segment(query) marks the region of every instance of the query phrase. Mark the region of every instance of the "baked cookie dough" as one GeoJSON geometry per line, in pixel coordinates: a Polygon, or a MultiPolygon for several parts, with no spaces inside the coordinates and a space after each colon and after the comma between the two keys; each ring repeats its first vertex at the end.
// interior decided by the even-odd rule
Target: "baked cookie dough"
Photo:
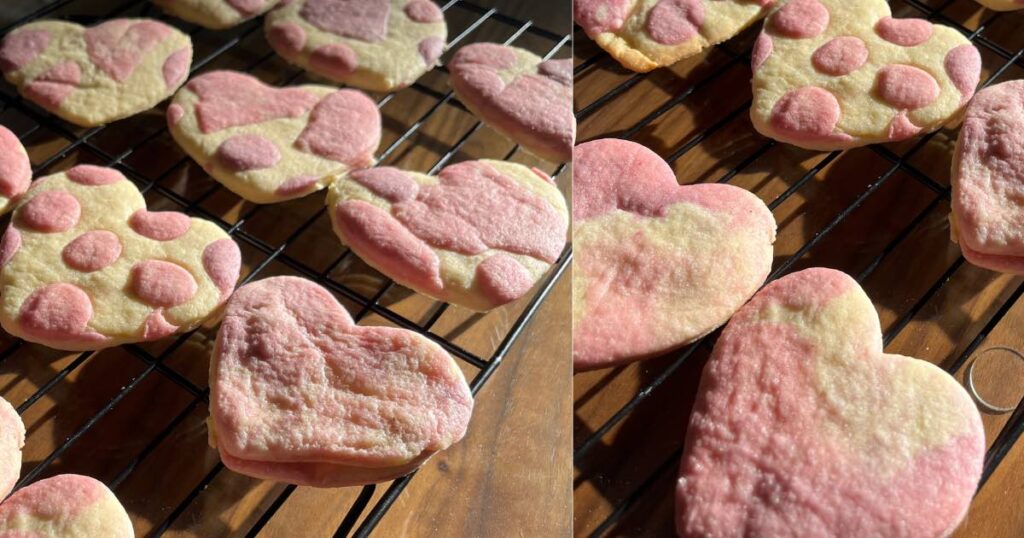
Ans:
{"type": "Polygon", "coordinates": [[[134,529],[128,515],[114,494],[101,482],[89,477],[71,474],[62,474],[36,482],[18,490],[0,505],[0,535],[11,537],[35,537],[134,538],[134,529]]]}
{"type": "Polygon", "coordinates": [[[175,212],[150,212],[136,186],[114,169],[80,164],[69,170],[38,179],[15,207],[11,223],[0,242],[0,324],[9,334],[57,349],[81,351],[99,349],[127,343],[154,340],[194,328],[215,311],[232,291],[239,274],[241,261],[238,246],[214,223],[175,212]]]}
{"type": "Polygon", "coordinates": [[[17,136],[5,127],[0,126],[0,215],[4,214],[11,210],[19,197],[28,189],[31,182],[32,174],[31,164],[26,151],[17,136]]]}
{"type": "Polygon", "coordinates": [[[327,200],[334,231],[347,246],[365,262],[398,283],[420,293],[476,311],[486,311],[523,297],[555,262],[565,246],[568,221],[566,202],[552,180],[541,172],[519,164],[480,159],[447,166],[434,176],[387,167],[370,168],[339,177],[331,186],[327,200]]]}
{"type": "Polygon", "coordinates": [[[576,124],[572,109],[572,59],[545,60],[524,49],[491,43],[478,43],[461,47],[448,64],[451,85],[462,103],[472,112],[498,131],[536,155],[555,162],[570,161],[574,141],[576,124]]]}
{"type": "Polygon", "coordinates": [[[573,358],[575,371],[607,367],[651,357],[690,343],[725,323],[759,288],[771,270],[776,225],[772,214],[762,201],[747,190],[724,184],[679,185],[670,166],[656,154],[640,144],[617,139],[600,139],[577,146],[574,155],[573,226],[573,358]]]}
{"type": "Polygon", "coordinates": [[[272,203],[300,197],[324,188],[332,178],[354,169],[372,165],[381,136],[381,117],[375,102],[360,91],[313,85],[278,88],[267,85],[251,75],[232,71],[213,71],[191,79],[175,96],[166,113],[171,133],[178,144],[214,178],[240,196],[254,203],[272,203]]]}
{"type": "Polygon", "coordinates": [[[33,22],[19,27],[5,36],[0,46],[0,68],[8,82],[16,86],[22,96],[69,122],[83,126],[96,126],[127,117],[151,108],[172,94],[187,79],[192,59],[192,45],[189,37],[175,28],[155,20],[122,18],[109,20],[88,28],[73,23],[55,20],[33,22]]]}
{"type": "Polygon", "coordinates": [[[370,91],[384,92],[407,87],[437,64],[446,44],[447,28],[443,13],[431,0],[295,0],[267,14],[265,29],[268,41],[277,53],[286,60],[312,73],[334,82],[346,84],[370,91]]]}
{"type": "Polygon", "coordinates": [[[6,497],[12,490],[16,484],[21,473],[22,457],[22,450],[24,446],[26,431],[22,420],[16,410],[6,399],[0,398],[0,498],[6,497]]]}
{"type": "Polygon", "coordinates": [[[574,0],[574,19],[595,42],[628,69],[639,72],[646,72],[659,67],[671,65],[686,57],[692,56],[711,46],[728,40],[750,25],[764,17],[774,0],[574,0]]]}
{"type": "Polygon", "coordinates": [[[232,27],[263,14],[272,9],[278,4],[279,0],[152,0],[154,4],[158,6],[166,12],[174,16],[210,29],[224,29],[232,27]]]}
{"type": "Polygon", "coordinates": [[[980,77],[981,61],[979,52],[959,31],[921,19],[894,19],[885,0],[790,0],[769,15],[752,53],[753,83],[752,122],[763,135],[804,148],[827,151],[902,140],[938,129],[958,115],[974,93],[980,77]]]}
{"type": "Polygon", "coordinates": [[[230,298],[216,341],[211,368],[210,439],[227,467],[243,474],[278,481],[318,487],[340,487],[386,481],[408,474],[437,452],[461,440],[466,430],[474,406],[470,389],[454,359],[437,344],[412,331],[386,327],[355,325],[349,314],[325,288],[305,279],[284,276],[265,279],[243,286],[230,298]]]}

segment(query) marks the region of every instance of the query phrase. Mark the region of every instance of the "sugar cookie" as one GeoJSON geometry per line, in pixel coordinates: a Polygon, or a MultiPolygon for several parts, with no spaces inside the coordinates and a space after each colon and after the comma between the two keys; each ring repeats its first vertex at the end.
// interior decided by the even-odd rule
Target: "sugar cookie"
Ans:
{"type": "Polygon", "coordinates": [[[154,4],[158,6],[166,12],[181,19],[197,24],[210,29],[224,29],[232,27],[263,14],[277,6],[279,0],[152,0],[154,4]]]}
{"type": "Polygon", "coordinates": [[[62,474],[36,482],[17,491],[0,505],[0,535],[11,537],[73,537],[134,538],[134,530],[128,514],[113,493],[102,483],[90,477],[71,474],[62,474]]]}
{"type": "Polygon", "coordinates": [[[28,189],[31,182],[32,172],[31,165],[26,151],[17,136],[5,127],[0,126],[0,215],[4,214],[11,210],[19,197],[28,189]]]}
{"type": "Polygon", "coordinates": [[[0,498],[6,497],[12,490],[16,484],[21,473],[22,457],[22,450],[24,446],[26,431],[22,420],[16,410],[6,399],[0,398],[0,498]]]}

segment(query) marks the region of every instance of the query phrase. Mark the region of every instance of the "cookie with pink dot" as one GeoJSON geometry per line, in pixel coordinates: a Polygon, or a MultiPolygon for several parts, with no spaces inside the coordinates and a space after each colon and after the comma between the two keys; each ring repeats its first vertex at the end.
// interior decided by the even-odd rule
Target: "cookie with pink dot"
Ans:
{"type": "Polygon", "coordinates": [[[377,92],[384,92],[407,87],[437,64],[446,44],[447,28],[443,12],[432,0],[295,0],[267,14],[265,26],[266,36],[273,49],[285,60],[327,80],[377,92]]]}
{"type": "Polygon", "coordinates": [[[627,68],[639,72],[646,72],[656,68],[671,65],[683,59],[697,54],[710,46],[726,41],[765,16],[776,0],[574,0],[574,18],[591,39],[627,68]]]}
{"type": "Polygon", "coordinates": [[[197,24],[210,29],[226,29],[237,25],[263,14],[277,6],[279,0],[152,0],[153,3],[168,13],[183,20],[197,24]]]}
{"type": "Polygon", "coordinates": [[[26,151],[17,136],[5,127],[0,126],[0,214],[6,213],[12,209],[16,201],[30,186],[32,174],[31,164],[26,151]]]}
{"type": "Polygon", "coordinates": [[[120,18],[109,20],[88,28],[70,22],[47,20],[29,23],[10,31],[0,44],[0,68],[8,82],[16,86],[22,96],[67,121],[82,126],[96,126],[127,117],[151,108],[172,94],[187,79],[192,59],[192,43],[187,34],[157,20],[120,18]]]}
{"type": "Polygon", "coordinates": [[[272,203],[301,197],[326,187],[331,179],[348,171],[372,165],[381,137],[381,117],[376,103],[360,91],[319,85],[305,85],[281,88],[270,86],[248,74],[231,71],[213,71],[191,79],[175,96],[166,112],[171,134],[181,147],[215,179],[240,196],[254,203],[272,203]]]}
{"type": "Polygon", "coordinates": [[[477,311],[487,311],[525,296],[558,258],[566,242],[568,211],[563,196],[548,175],[522,165],[503,161],[477,160],[446,166],[435,176],[388,167],[378,167],[352,172],[337,179],[330,187],[327,203],[334,230],[344,244],[368,264],[400,284],[425,295],[477,311]]]}
{"type": "Polygon", "coordinates": [[[572,59],[543,59],[524,49],[492,43],[478,43],[461,47],[448,64],[451,86],[463,104],[492,127],[540,157],[557,162],[570,161],[576,125],[572,109],[572,59]]]}
{"type": "Polygon", "coordinates": [[[131,520],[121,503],[106,485],[90,477],[72,474],[62,474],[33,483],[18,490],[0,504],[0,535],[10,537],[80,537],[133,538],[135,534],[131,520]]]}
{"type": "Polygon", "coordinates": [[[0,498],[5,497],[10,493],[16,484],[21,473],[22,457],[22,450],[24,446],[26,431],[22,420],[16,410],[6,399],[0,398],[0,498]]]}
{"type": "Polygon", "coordinates": [[[306,279],[282,275],[244,285],[229,299],[215,345],[210,369],[210,443],[217,448],[225,467],[249,476],[314,487],[340,487],[386,481],[410,473],[436,453],[459,441],[465,433],[473,410],[472,392],[454,359],[436,343],[421,335],[405,329],[355,325],[350,315],[326,289],[306,279]]]}
{"type": "Polygon", "coordinates": [[[977,0],[978,3],[986,7],[995,11],[1011,11],[1024,9],[1024,0],[977,0]]]}
{"type": "Polygon", "coordinates": [[[687,344],[721,326],[761,286],[771,269],[776,226],[772,213],[758,197],[742,188],[721,184],[679,185],[671,167],[656,153],[637,143],[616,139],[600,139],[577,146],[574,153],[573,225],[573,369],[580,371],[619,365],[656,356],[687,344]]]}
{"type": "Polygon", "coordinates": [[[149,211],[139,190],[116,169],[80,164],[68,170],[38,179],[19,201],[0,244],[0,324],[9,334],[62,350],[94,350],[126,343],[155,340],[194,328],[215,312],[232,291],[241,269],[240,249],[217,224],[173,211],[149,211]]]}
{"type": "Polygon", "coordinates": [[[770,14],[752,52],[753,86],[752,122],[758,131],[771,138],[808,149],[833,150],[903,140],[935,130],[954,119],[973,95],[980,79],[981,59],[978,50],[959,31],[921,19],[894,19],[885,0],[789,0],[770,14]]]}

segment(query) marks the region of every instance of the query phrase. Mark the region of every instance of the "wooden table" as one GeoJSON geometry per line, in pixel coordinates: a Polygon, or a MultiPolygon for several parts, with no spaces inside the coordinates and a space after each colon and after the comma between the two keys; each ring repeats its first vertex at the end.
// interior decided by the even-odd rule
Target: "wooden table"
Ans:
{"type": "MultiPolygon", "coordinates": [[[[209,325],[184,338],[112,349],[92,354],[69,354],[0,337],[0,394],[22,410],[28,433],[22,475],[40,470],[37,478],[68,472],[90,475],[110,484],[129,512],[138,535],[203,536],[247,535],[256,529],[264,536],[332,536],[363,489],[357,488],[322,490],[300,487],[288,492],[284,485],[245,477],[222,468],[216,452],[207,446],[205,390],[215,326],[209,325]]],[[[569,271],[563,274],[480,393],[469,432],[461,443],[428,461],[376,527],[378,536],[568,535],[571,528],[570,454],[569,271]]],[[[345,256],[323,211],[323,192],[285,203],[256,208],[222,188],[181,152],[165,130],[164,106],[94,131],[68,125],[18,99],[12,88],[4,83],[0,122],[22,137],[40,176],[83,162],[106,164],[118,156],[143,187],[156,180],[145,195],[151,210],[182,209],[215,217],[253,240],[242,242],[243,276],[259,269],[258,278],[279,274],[313,274],[354,292],[357,299],[429,328],[430,332],[485,360],[493,357],[530,298],[482,315],[454,307],[442,311],[439,303],[393,285],[354,256],[345,256]]],[[[474,119],[457,101],[443,99],[448,90],[445,72],[436,69],[420,79],[420,86],[398,92],[381,107],[384,120],[382,150],[395,144],[383,163],[427,172],[442,159],[505,158],[515,146],[474,119]],[[410,137],[399,138],[414,125],[419,125],[410,137]]],[[[143,0],[8,0],[0,8],[0,27],[47,6],[60,6],[48,15],[90,23],[116,15],[160,17],[192,34],[199,71],[240,68],[274,84],[313,82],[270,52],[258,20],[224,32],[209,31],[165,17],[143,0]]],[[[446,13],[452,39],[462,34],[460,43],[507,40],[521,28],[495,13],[473,26],[486,11],[453,1],[446,13]]],[[[510,0],[479,1],[479,5],[532,19],[540,27],[565,36],[570,28],[568,9],[539,9],[510,0]]],[[[513,43],[542,54],[570,55],[568,45],[525,31],[513,43]]],[[[553,173],[558,167],[515,150],[510,159],[553,173]]],[[[394,324],[374,311],[362,319],[363,324],[394,324]]],[[[371,492],[370,508],[390,486],[384,483],[371,492]]],[[[563,191],[569,192],[569,169],[557,178],[563,191]]],[[[339,296],[352,313],[361,311],[359,303],[339,296]]],[[[480,371],[460,360],[469,379],[480,371]]],[[[352,522],[358,528],[369,508],[352,522]]]]}
{"type": "MultiPolygon", "coordinates": [[[[750,89],[749,53],[757,27],[733,40],[673,66],[640,76],[622,69],[579,31],[575,32],[576,110],[581,111],[579,141],[609,136],[626,136],[669,158],[681,184],[724,180],[752,191],[772,206],[779,227],[774,266],[792,271],[813,266],[835,267],[859,278],[880,314],[887,352],[911,355],[940,365],[961,379],[977,354],[995,346],[1024,349],[1022,279],[967,265],[949,238],[949,169],[957,128],[944,129],[932,137],[831,155],[773,143],[754,132],[749,119],[750,89]]],[[[577,375],[574,380],[574,445],[580,452],[575,460],[574,529],[576,535],[669,536],[673,534],[673,493],[682,442],[699,375],[714,340],[713,336],[694,348],[638,364],[577,375]]],[[[983,418],[990,447],[1008,424],[1013,429],[1008,452],[980,490],[957,536],[1024,537],[1024,511],[1019,509],[1024,487],[1024,443],[1014,443],[1024,414],[985,414],[983,418]]],[[[922,17],[933,10],[1005,49],[1010,56],[1024,50],[1024,12],[995,16],[971,0],[892,1],[896,16],[922,17]]],[[[975,374],[980,393],[1003,405],[1016,405],[1024,391],[1024,363],[997,356],[979,363],[975,374]]],[[[982,46],[984,79],[1007,64],[1007,57],[982,46]]],[[[999,72],[998,82],[1024,77],[1024,62],[1018,61],[999,72]]]]}

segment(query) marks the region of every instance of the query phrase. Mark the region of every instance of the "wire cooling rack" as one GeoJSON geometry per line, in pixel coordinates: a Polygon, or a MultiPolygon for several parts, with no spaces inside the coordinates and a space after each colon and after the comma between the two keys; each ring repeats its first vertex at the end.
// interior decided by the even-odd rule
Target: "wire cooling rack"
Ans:
{"type": "MultiPolygon", "coordinates": [[[[702,366],[718,332],[665,357],[641,365],[609,371],[576,384],[576,417],[574,459],[576,470],[576,533],[590,535],[655,535],[672,529],[673,489],[689,407],[702,366]],[[665,425],[679,428],[667,433],[667,442],[660,434],[665,425]],[[678,414],[678,420],[654,419],[658,415],[678,414]],[[627,434],[622,433],[634,416],[641,415],[627,434]],[[628,387],[609,397],[614,384],[628,387]],[[625,382],[615,378],[621,375],[634,375],[625,382]],[[687,396],[678,393],[681,386],[687,388],[687,396]]],[[[747,135],[752,129],[745,118],[751,105],[749,90],[729,87],[734,81],[748,88],[749,70],[736,72],[750,62],[750,46],[761,23],[738,37],[714,48],[675,89],[664,88],[674,73],[627,74],[594,45],[582,46],[590,39],[576,27],[576,99],[587,92],[586,84],[602,76],[615,82],[577,110],[581,141],[609,136],[633,139],[652,146],[676,169],[682,183],[698,181],[732,182],[758,165],[780,177],[791,170],[772,171],[779,161],[767,156],[781,144],[754,134],[751,141],[733,144],[745,151],[695,159],[718,162],[707,171],[689,171],[675,162],[714,139],[720,139],[747,135]],[[722,113],[708,111],[695,133],[676,144],[659,140],[674,120],[664,118],[685,105],[696,111],[715,98],[740,104],[722,113]],[[646,81],[670,96],[638,121],[615,125],[614,115],[629,115],[640,99],[631,93],[646,81]],[[692,103],[698,95],[725,86],[738,96],[730,100],[718,94],[704,102],[692,103]],[[588,121],[603,116],[600,127],[588,129],[588,121]]],[[[935,213],[950,201],[950,188],[935,166],[948,166],[949,156],[932,159],[930,141],[941,135],[947,154],[957,133],[951,128],[900,144],[869,146],[858,151],[876,154],[883,166],[863,164],[864,174],[875,174],[862,191],[854,192],[822,226],[809,228],[792,254],[776,258],[769,280],[808,265],[809,254],[852,218],[867,205],[880,203],[881,191],[891,198],[896,187],[886,188],[895,176],[908,177],[922,187],[927,199],[904,207],[890,206],[888,211],[918,211],[871,255],[852,262],[839,255],[832,258],[859,269],[851,274],[863,284],[907,242],[919,240],[925,227],[940,228],[946,219],[935,213]]],[[[1012,49],[1000,43],[1024,22],[1022,13],[981,12],[981,7],[968,0],[898,0],[891,2],[895,16],[925,18],[957,28],[981,50],[988,77],[981,78],[984,85],[1022,77],[1018,70],[1024,66],[1024,42],[1018,38],[1012,49]],[[961,23],[966,18],[978,22],[973,30],[961,23]]],[[[1012,279],[987,320],[982,319],[971,333],[960,334],[962,349],[937,362],[950,373],[958,374],[1024,293],[1021,279],[1012,279]]],[[[887,347],[920,315],[930,316],[930,301],[939,301],[948,283],[965,270],[965,259],[957,252],[935,281],[916,285],[924,290],[890,321],[883,340],[887,347]]],[[[1019,404],[1009,417],[983,417],[991,444],[986,456],[980,491],[1024,431],[1024,404],[1019,404]]],[[[816,181],[847,152],[807,153],[804,174],[787,178],[785,190],[765,201],[774,212],[816,181]]],[[[832,178],[813,196],[806,196],[802,204],[807,212],[819,199],[828,204],[830,188],[847,193],[851,188],[828,183],[842,178],[832,178]]],[[[831,248],[845,249],[847,245],[832,243],[831,248]]],[[[940,255],[934,263],[947,263],[940,255]]],[[[663,95],[650,89],[646,95],[663,95]]]]}
{"type": "MultiPolygon", "coordinates": [[[[479,318],[421,297],[427,305],[411,315],[397,307],[393,298],[413,295],[365,266],[336,242],[326,221],[322,192],[300,202],[259,206],[245,204],[198,169],[170,140],[162,120],[163,108],[107,126],[84,129],[66,123],[24,100],[7,85],[0,93],[0,120],[30,144],[36,177],[59,171],[81,161],[116,167],[139,186],[151,209],[174,209],[211,220],[226,230],[243,248],[243,283],[282,272],[312,279],[335,293],[358,321],[392,325],[416,331],[437,342],[459,360],[475,396],[498,367],[570,262],[568,247],[531,296],[510,305],[507,322],[498,324],[496,343],[491,349],[465,349],[456,338],[479,318]],[[437,330],[447,313],[461,324],[456,331],[437,330]],[[258,221],[263,223],[255,232],[246,225],[258,221]]],[[[169,340],[59,357],[52,352],[8,337],[1,341],[0,368],[13,369],[14,357],[28,352],[32,361],[50,360],[54,367],[16,376],[36,378],[38,385],[16,408],[24,416],[49,395],[60,392],[74,400],[70,407],[47,406],[46,416],[73,416],[75,425],[53,435],[65,435],[35,466],[26,462],[18,487],[58,472],[84,472],[64,459],[95,430],[105,430],[104,417],[133,412],[136,389],[160,376],[175,384],[174,394],[160,393],[181,409],[158,428],[143,425],[119,439],[104,441],[138,448],[103,457],[102,475],[115,494],[157,451],[165,451],[183,427],[203,428],[195,416],[209,403],[204,371],[215,327],[205,327],[169,340]],[[119,384],[100,396],[82,396],[82,371],[98,353],[131,356],[124,378],[95,384],[119,384]]],[[[145,1],[56,0],[44,5],[16,0],[0,10],[0,15],[11,19],[10,11],[20,11],[17,20],[0,20],[0,36],[34,19],[57,17],[88,25],[117,16],[149,16],[179,27],[193,38],[195,49],[192,74],[214,68],[231,68],[251,72],[276,84],[304,82],[302,71],[283,63],[262,43],[254,54],[246,44],[262,42],[262,17],[225,32],[209,31],[165,15],[145,1]]],[[[380,108],[394,100],[403,113],[385,116],[385,130],[394,133],[389,144],[387,132],[378,158],[385,164],[402,159],[416,143],[433,145],[437,158],[423,168],[433,174],[452,159],[488,157],[530,161],[516,146],[503,155],[474,155],[482,125],[473,118],[454,143],[422,136],[431,119],[448,106],[466,110],[446,87],[446,70],[440,66],[403,91],[377,96],[380,108]]],[[[451,31],[449,49],[477,40],[503,40],[550,57],[571,47],[571,38],[464,0],[450,0],[442,5],[451,31]]],[[[334,536],[369,536],[415,475],[392,481],[380,496],[376,484],[363,487],[345,514],[334,536]]],[[[162,506],[147,535],[160,535],[172,528],[187,511],[200,510],[200,517],[217,518],[220,514],[202,512],[202,495],[225,468],[218,460],[173,504],[162,506]]],[[[297,489],[291,485],[278,489],[249,528],[240,531],[251,537],[260,532],[297,489]]],[[[567,191],[566,165],[558,165],[551,174],[567,191]]],[[[179,458],[211,459],[209,451],[197,446],[196,454],[180,453],[179,458]]],[[[152,483],[140,491],[151,492],[159,486],[152,483]]]]}

